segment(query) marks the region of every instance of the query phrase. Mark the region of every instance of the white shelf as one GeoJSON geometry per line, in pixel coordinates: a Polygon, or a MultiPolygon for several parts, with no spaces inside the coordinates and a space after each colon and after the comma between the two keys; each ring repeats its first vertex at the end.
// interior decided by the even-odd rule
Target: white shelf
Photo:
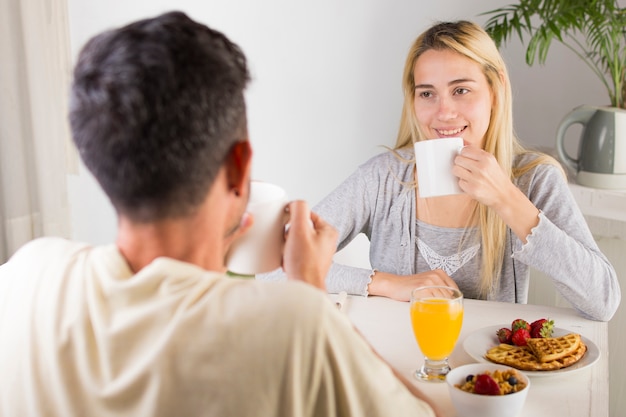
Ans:
{"type": "Polygon", "coordinates": [[[608,190],[592,188],[579,185],[580,184],[570,183],[570,188],[580,208],[583,213],[594,236],[626,240],[626,190],[608,190]]]}

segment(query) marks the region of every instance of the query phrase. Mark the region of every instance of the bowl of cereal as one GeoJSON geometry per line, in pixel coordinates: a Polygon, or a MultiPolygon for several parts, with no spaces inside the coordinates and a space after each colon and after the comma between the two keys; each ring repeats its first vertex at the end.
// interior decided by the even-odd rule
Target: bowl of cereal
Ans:
{"type": "Polygon", "coordinates": [[[530,387],[530,380],[521,372],[508,366],[493,364],[478,363],[459,366],[453,369],[447,374],[446,379],[452,402],[459,416],[470,417],[515,417],[520,414],[530,387]]]}

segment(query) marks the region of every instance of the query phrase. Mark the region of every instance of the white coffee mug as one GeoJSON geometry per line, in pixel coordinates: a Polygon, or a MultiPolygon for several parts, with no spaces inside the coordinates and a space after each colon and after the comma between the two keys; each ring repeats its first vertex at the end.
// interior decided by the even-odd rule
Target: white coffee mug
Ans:
{"type": "Polygon", "coordinates": [[[281,266],[284,243],[284,230],[287,217],[285,210],[288,200],[285,190],[274,184],[253,180],[250,184],[250,196],[246,211],[253,215],[253,223],[249,230],[235,241],[231,246],[226,257],[226,265],[229,271],[237,275],[253,275],[271,271],[281,266]]]}
{"type": "Polygon", "coordinates": [[[420,198],[458,194],[463,193],[458,184],[458,178],[452,174],[452,170],[455,158],[459,153],[463,147],[463,139],[459,137],[449,138],[432,139],[415,142],[414,145],[418,184],[418,193],[420,198]]]}

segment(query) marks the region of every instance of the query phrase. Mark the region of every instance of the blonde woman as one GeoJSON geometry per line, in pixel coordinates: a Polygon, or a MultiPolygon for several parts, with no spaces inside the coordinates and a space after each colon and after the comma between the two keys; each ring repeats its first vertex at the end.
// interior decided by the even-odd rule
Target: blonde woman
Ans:
{"type": "Polygon", "coordinates": [[[332,292],[344,290],[352,294],[384,296],[399,300],[408,300],[411,289],[420,285],[439,284],[458,286],[467,298],[484,299],[523,303],[527,301],[530,267],[535,268],[549,275],[560,293],[586,318],[608,321],[618,307],[621,296],[615,270],[597,246],[570,192],[560,165],[550,156],[524,150],[513,133],[511,88],[506,67],[493,41],[479,25],[465,21],[438,23],[417,38],[409,52],[403,74],[404,104],[397,142],[394,148],[369,160],[313,209],[338,229],[340,250],[362,231],[370,240],[370,261],[374,271],[334,264],[327,278],[327,289],[332,292]],[[418,141],[461,136],[466,145],[456,159],[453,171],[464,194],[421,199],[417,185],[413,143],[418,141]]]}

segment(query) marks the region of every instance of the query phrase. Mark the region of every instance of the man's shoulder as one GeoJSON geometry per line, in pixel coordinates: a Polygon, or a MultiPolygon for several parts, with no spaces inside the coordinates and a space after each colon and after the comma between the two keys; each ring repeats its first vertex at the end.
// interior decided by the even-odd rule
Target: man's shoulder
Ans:
{"type": "Polygon", "coordinates": [[[41,238],[34,239],[26,243],[16,251],[9,261],[11,262],[34,256],[43,256],[55,258],[63,254],[70,254],[84,249],[91,246],[85,243],[72,241],[64,238],[56,237],[43,237],[41,238]]]}
{"type": "Polygon", "coordinates": [[[225,285],[224,290],[230,294],[225,297],[220,294],[221,300],[231,300],[228,305],[223,306],[228,310],[232,309],[234,314],[241,314],[246,315],[253,314],[277,321],[286,326],[305,326],[315,328],[326,325],[327,316],[337,312],[333,302],[327,293],[312,286],[298,281],[267,281],[251,280],[247,283],[243,282],[238,285],[227,278],[221,285],[225,285]]]}
{"type": "Polygon", "coordinates": [[[257,299],[256,306],[269,310],[274,310],[278,312],[285,311],[293,311],[322,306],[325,304],[330,304],[330,298],[326,293],[310,285],[297,281],[284,280],[278,281],[245,280],[239,285],[232,285],[232,291],[238,292],[238,298],[253,298],[257,299]]]}

